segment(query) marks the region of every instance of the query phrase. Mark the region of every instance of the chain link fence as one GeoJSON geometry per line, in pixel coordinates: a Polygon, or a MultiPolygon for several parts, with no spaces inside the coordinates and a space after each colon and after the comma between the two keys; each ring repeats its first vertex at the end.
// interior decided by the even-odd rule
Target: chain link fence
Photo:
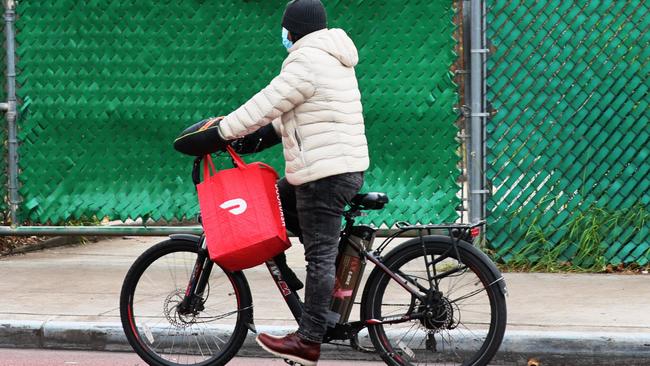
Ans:
{"type": "MultiPolygon", "coordinates": [[[[92,217],[123,220],[137,217],[168,221],[193,217],[198,209],[189,175],[191,160],[172,151],[170,142],[184,126],[206,116],[227,113],[260,89],[276,74],[285,55],[280,43],[278,25],[283,6],[277,3],[229,1],[214,3],[183,1],[165,5],[150,0],[127,4],[104,1],[55,0],[46,2],[22,1],[17,8],[18,77],[21,204],[22,219],[35,223],[58,223],[92,217]]],[[[487,97],[493,112],[486,127],[488,199],[488,242],[496,257],[509,263],[544,269],[562,262],[584,268],[599,268],[608,263],[649,263],[650,177],[650,134],[648,80],[650,5],[640,0],[574,2],[522,0],[498,0],[487,3],[485,22],[490,51],[487,63],[487,97]]],[[[469,25],[461,14],[470,1],[347,1],[326,1],[331,25],[346,29],[358,45],[361,62],[356,71],[362,92],[372,163],[364,190],[387,191],[393,200],[386,210],[372,213],[365,221],[388,226],[399,220],[424,223],[458,221],[465,174],[457,181],[468,131],[454,106],[470,104],[458,98],[468,86],[469,59],[458,59],[456,54],[468,54],[469,25]]],[[[272,150],[255,157],[283,170],[281,154],[272,150]]]]}
{"type": "MultiPolygon", "coordinates": [[[[18,4],[17,32],[19,79],[18,95],[24,108],[19,124],[21,217],[33,223],[56,223],[90,218],[170,220],[195,217],[198,207],[190,177],[191,159],[175,152],[170,143],[185,126],[208,116],[229,113],[266,85],[278,72],[286,53],[280,41],[280,21],[286,2],[237,0],[206,2],[188,1],[164,2],[146,0],[134,2],[55,0],[47,1],[23,1],[18,4]]],[[[386,191],[392,202],[383,212],[373,212],[366,220],[377,225],[391,226],[398,220],[427,223],[455,221],[458,217],[458,157],[456,91],[450,69],[456,58],[453,17],[455,13],[452,0],[402,2],[377,0],[358,2],[326,0],[330,26],[346,29],[358,46],[361,61],[356,69],[362,94],[372,165],[366,176],[366,190],[386,191]]],[[[267,161],[283,172],[282,153],[276,148],[253,158],[267,161]]]]}
{"type": "Polygon", "coordinates": [[[643,0],[620,0],[578,1],[499,0],[488,2],[487,17],[487,37],[491,45],[488,60],[488,99],[492,104],[494,114],[487,126],[487,176],[492,194],[488,202],[488,242],[498,256],[507,262],[541,268],[563,263],[584,268],[600,268],[604,265],[635,262],[644,266],[650,259],[650,133],[648,62],[650,55],[650,3],[643,0]]]}

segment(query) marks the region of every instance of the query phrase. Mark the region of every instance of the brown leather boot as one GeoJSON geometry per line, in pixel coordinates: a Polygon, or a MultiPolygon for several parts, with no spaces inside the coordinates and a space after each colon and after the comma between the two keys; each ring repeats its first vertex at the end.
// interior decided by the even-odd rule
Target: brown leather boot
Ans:
{"type": "Polygon", "coordinates": [[[279,337],[263,333],[260,333],[256,339],[257,343],[266,351],[275,355],[301,364],[305,366],[315,366],[320,356],[320,343],[313,342],[302,339],[294,332],[283,337],[279,337]]]}

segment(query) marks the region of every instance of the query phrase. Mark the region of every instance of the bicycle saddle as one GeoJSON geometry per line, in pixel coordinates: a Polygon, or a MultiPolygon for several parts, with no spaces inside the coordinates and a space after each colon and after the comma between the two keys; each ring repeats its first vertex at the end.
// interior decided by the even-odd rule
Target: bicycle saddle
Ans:
{"type": "Polygon", "coordinates": [[[370,192],[366,193],[360,193],[355,196],[352,200],[352,204],[359,207],[360,209],[373,210],[377,210],[382,209],[389,200],[388,196],[384,193],[378,192],[370,192]]]}

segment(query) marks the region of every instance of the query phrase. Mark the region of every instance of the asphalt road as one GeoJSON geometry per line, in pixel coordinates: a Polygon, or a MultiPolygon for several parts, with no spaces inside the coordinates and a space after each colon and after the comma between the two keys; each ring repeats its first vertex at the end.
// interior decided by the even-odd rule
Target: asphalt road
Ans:
{"type": "MultiPolygon", "coordinates": [[[[57,350],[8,349],[7,349],[0,349],[0,366],[148,366],[135,353],[110,352],[63,351],[57,350]]],[[[227,366],[261,366],[263,365],[276,366],[286,365],[283,360],[267,358],[235,358],[227,366]]],[[[376,362],[346,361],[324,361],[319,362],[319,366],[342,366],[346,365],[373,366],[385,365],[384,363],[376,362]]]]}

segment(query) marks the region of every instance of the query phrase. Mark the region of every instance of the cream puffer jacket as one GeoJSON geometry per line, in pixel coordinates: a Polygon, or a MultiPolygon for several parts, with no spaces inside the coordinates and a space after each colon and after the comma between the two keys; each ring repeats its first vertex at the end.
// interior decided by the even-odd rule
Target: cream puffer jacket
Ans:
{"type": "Polygon", "coordinates": [[[354,68],[358,61],[358,54],[355,45],[342,29],[324,29],[304,36],[289,49],[289,55],[283,63],[281,72],[270,84],[248,101],[221,121],[219,131],[223,138],[228,140],[242,137],[272,122],[276,132],[281,135],[286,163],[285,172],[287,180],[295,186],[340,173],[365,171],[369,165],[368,150],[363,117],[361,99],[354,68]]]}

